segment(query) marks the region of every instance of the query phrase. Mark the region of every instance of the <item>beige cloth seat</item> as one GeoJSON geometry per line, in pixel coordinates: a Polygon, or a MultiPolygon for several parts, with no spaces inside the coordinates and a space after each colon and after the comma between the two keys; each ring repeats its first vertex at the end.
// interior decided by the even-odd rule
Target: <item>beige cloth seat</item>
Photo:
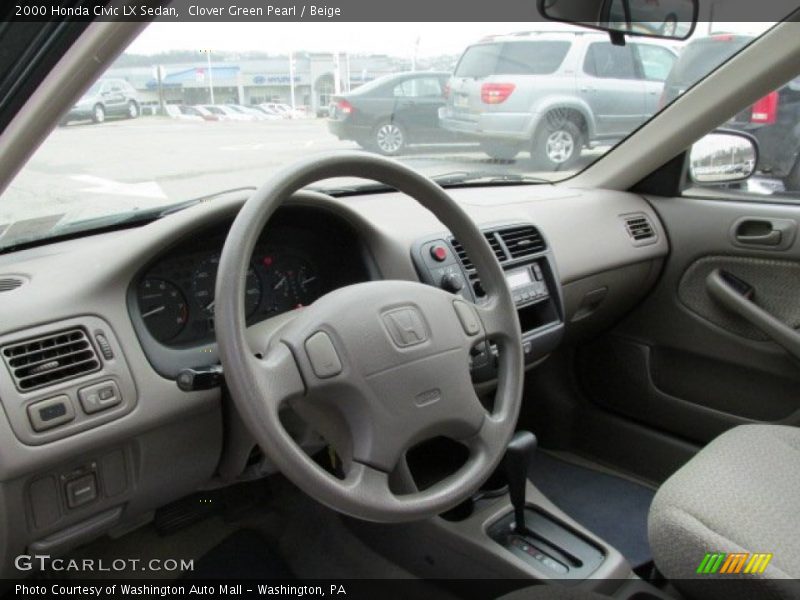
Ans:
{"type": "Polygon", "coordinates": [[[785,600],[800,598],[800,587],[796,579],[800,578],[800,428],[774,425],[743,425],[728,431],[713,441],[664,483],[656,494],[650,510],[648,527],[649,539],[655,562],[660,571],[680,589],[693,598],[734,600],[752,598],[785,600]],[[762,574],[697,574],[706,553],[769,553],[773,556],[762,574]]]}

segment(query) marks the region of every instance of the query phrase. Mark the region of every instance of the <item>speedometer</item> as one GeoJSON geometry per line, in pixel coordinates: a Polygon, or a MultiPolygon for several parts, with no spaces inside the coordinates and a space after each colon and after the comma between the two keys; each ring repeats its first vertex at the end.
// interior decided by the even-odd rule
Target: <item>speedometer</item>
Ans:
{"type": "Polygon", "coordinates": [[[195,300],[205,313],[212,316],[214,312],[215,282],[219,263],[219,255],[213,255],[199,263],[193,274],[192,281],[192,293],[195,300]]]}
{"type": "MultiPolygon", "coordinates": [[[[210,317],[214,315],[216,278],[219,265],[220,255],[215,254],[201,261],[194,271],[192,281],[192,291],[194,299],[203,311],[210,317]]],[[[251,265],[247,272],[245,296],[245,312],[248,317],[255,313],[260,305],[262,294],[261,283],[258,275],[251,265]]]]}
{"type": "Polygon", "coordinates": [[[140,314],[151,334],[159,341],[166,342],[177,336],[182,331],[188,320],[188,309],[184,296],[176,286],[168,281],[158,278],[149,277],[142,280],[138,286],[137,297],[140,314]]]}

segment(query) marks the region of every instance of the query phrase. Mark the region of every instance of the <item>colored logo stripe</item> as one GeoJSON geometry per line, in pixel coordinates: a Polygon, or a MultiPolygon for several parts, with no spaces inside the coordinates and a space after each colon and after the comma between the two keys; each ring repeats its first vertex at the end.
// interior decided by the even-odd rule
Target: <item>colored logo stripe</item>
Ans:
{"type": "Polygon", "coordinates": [[[735,553],[728,555],[720,570],[720,573],[733,574],[739,574],[750,554],[746,553],[735,553]]]}
{"type": "Polygon", "coordinates": [[[696,571],[699,574],[759,574],[764,572],[772,558],[774,554],[768,553],[758,553],[754,554],[746,553],[706,553],[696,571]]]}
{"type": "Polygon", "coordinates": [[[763,573],[773,556],[771,553],[767,554],[761,553],[763,554],[753,554],[744,571],[746,573],[758,574],[763,573]]]}
{"type": "Polygon", "coordinates": [[[726,556],[726,553],[707,553],[697,570],[697,573],[712,574],[717,572],[726,556]]]}

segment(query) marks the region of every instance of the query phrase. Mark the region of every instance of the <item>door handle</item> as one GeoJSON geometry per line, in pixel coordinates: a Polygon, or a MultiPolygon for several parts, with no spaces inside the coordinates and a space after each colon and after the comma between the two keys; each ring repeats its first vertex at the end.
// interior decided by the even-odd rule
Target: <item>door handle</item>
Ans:
{"type": "Polygon", "coordinates": [[[710,296],[721,305],[750,323],[787,351],[793,357],[800,360],[800,332],[787,325],[759,306],[753,301],[754,291],[750,285],[738,278],[720,269],[715,269],[706,277],[706,288],[710,296]]]}
{"type": "Polygon", "coordinates": [[[757,247],[767,250],[787,250],[792,244],[796,235],[797,223],[791,219],[754,217],[743,217],[734,222],[730,232],[731,238],[734,245],[742,247],[757,247]]]}
{"type": "Polygon", "coordinates": [[[749,235],[741,234],[737,234],[736,239],[739,243],[749,245],[778,246],[782,240],[782,232],[777,230],[772,230],[766,233],[749,235]]]}

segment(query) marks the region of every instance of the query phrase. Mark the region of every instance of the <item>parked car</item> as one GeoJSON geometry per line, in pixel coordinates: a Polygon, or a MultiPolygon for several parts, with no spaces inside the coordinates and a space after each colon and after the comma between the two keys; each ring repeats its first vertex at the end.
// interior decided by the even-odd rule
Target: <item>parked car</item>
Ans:
{"type": "Polygon", "coordinates": [[[190,108],[202,117],[206,121],[220,121],[220,115],[213,113],[203,106],[197,105],[193,105],[186,108],[190,108]]]}
{"type": "Polygon", "coordinates": [[[285,118],[279,111],[275,109],[273,104],[267,103],[263,103],[252,107],[261,112],[266,116],[268,120],[277,120],[285,118]]]}
{"type": "Polygon", "coordinates": [[[254,108],[236,104],[230,103],[225,105],[227,107],[242,116],[242,120],[266,120],[267,118],[263,112],[254,108]]]}
{"type": "MultiPolygon", "coordinates": [[[[759,143],[759,158],[757,168],[759,172],[781,179],[787,190],[800,190],[800,76],[779,89],[765,96],[729,121],[725,126],[747,132],[755,136],[759,143]]],[[[666,79],[662,100],[664,105],[674,100],[700,79],[714,66],[729,59],[752,41],[755,36],[723,33],[697,39],[688,43],[666,79]]]]}
{"type": "Polygon", "coordinates": [[[186,105],[167,104],[165,107],[166,114],[171,118],[176,120],[200,122],[205,120],[203,116],[195,107],[186,105]]]}
{"type": "Polygon", "coordinates": [[[217,116],[218,120],[223,121],[251,121],[255,120],[255,116],[244,114],[232,108],[228,105],[218,105],[201,105],[204,109],[217,116]]]}
{"type": "Polygon", "coordinates": [[[123,79],[100,79],[88,89],[62,120],[62,124],[77,120],[85,120],[90,119],[96,123],[101,123],[111,116],[130,118],[137,118],[141,113],[141,106],[137,92],[130,83],[123,79]]]}
{"type": "Polygon", "coordinates": [[[332,97],[329,107],[328,129],[340,139],[353,140],[365,148],[387,155],[398,155],[410,144],[430,142],[440,143],[455,138],[442,131],[438,122],[438,109],[444,105],[446,84],[449,77],[448,72],[406,72],[380,77],[348,93],[332,97]]]}
{"type": "Polygon", "coordinates": [[[483,150],[494,159],[511,159],[527,148],[538,167],[550,171],[569,168],[579,159],[582,147],[622,139],[656,112],[664,81],[677,57],[675,51],[657,40],[633,39],[624,46],[612,46],[607,35],[590,32],[536,32],[489,37],[465,49],[449,82],[447,103],[439,113],[443,129],[468,135],[480,141],[483,150]]]}
{"type": "Polygon", "coordinates": [[[290,106],[280,103],[270,102],[259,105],[264,111],[281,118],[292,118],[291,112],[292,110],[290,106]]]}

